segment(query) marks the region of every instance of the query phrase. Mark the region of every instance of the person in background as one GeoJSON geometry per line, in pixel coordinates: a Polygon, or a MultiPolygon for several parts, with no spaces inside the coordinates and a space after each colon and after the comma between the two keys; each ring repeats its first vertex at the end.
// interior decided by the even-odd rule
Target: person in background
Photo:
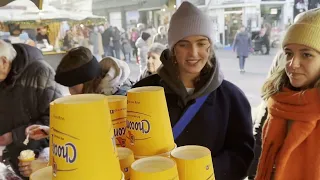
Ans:
{"type": "Polygon", "coordinates": [[[105,25],[105,30],[102,34],[103,45],[104,47],[104,53],[105,51],[104,57],[109,56],[110,56],[114,57],[113,48],[111,46],[111,40],[113,32],[113,27],[108,24],[105,25]]]}
{"type": "Polygon", "coordinates": [[[320,36],[320,9],[318,8],[306,12],[297,18],[292,26],[287,31],[283,39],[282,48],[285,55],[284,62],[280,62],[276,70],[267,80],[263,86],[262,93],[263,99],[267,102],[268,114],[268,118],[264,125],[262,133],[262,151],[257,171],[256,180],[276,180],[297,179],[316,180],[320,179],[320,156],[319,142],[320,128],[320,46],[318,39],[320,36]]]}
{"type": "Polygon", "coordinates": [[[64,38],[63,45],[64,49],[68,51],[68,50],[72,48],[72,40],[73,40],[72,36],[72,32],[69,30],[67,30],[66,35],[64,38]]]}
{"type": "Polygon", "coordinates": [[[115,58],[120,59],[121,44],[120,40],[121,42],[121,34],[120,30],[116,27],[114,27],[113,30],[112,38],[114,53],[115,51],[115,58]]]}
{"type": "Polygon", "coordinates": [[[233,49],[234,53],[235,51],[237,52],[237,56],[239,59],[239,64],[240,72],[243,73],[245,72],[245,62],[247,57],[248,57],[250,49],[251,49],[251,39],[246,31],[246,27],[242,26],[236,36],[233,45],[233,49]]]}
{"type": "Polygon", "coordinates": [[[82,46],[86,47],[87,45],[85,41],[85,38],[81,27],[79,26],[77,26],[75,30],[75,37],[73,39],[75,43],[74,47],[82,46]]]}
{"type": "Polygon", "coordinates": [[[138,49],[135,44],[139,37],[139,34],[137,29],[136,28],[132,28],[131,33],[131,40],[130,38],[131,45],[133,49],[133,56],[137,57],[136,58],[136,63],[139,64],[140,64],[138,54],[138,49]]]}
{"type": "Polygon", "coordinates": [[[158,68],[162,65],[162,63],[160,59],[161,54],[166,48],[167,47],[162,44],[158,43],[153,43],[148,52],[148,56],[147,67],[144,71],[140,76],[138,79],[138,81],[139,81],[145,78],[157,73],[158,68]]]}
{"type": "Polygon", "coordinates": [[[88,27],[83,26],[85,25],[80,25],[81,30],[84,37],[84,45],[83,46],[90,49],[89,36],[89,32],[90,32],[88,27]]]}
{"type": "Polygon", "coordinates": [[[102,39],[101,33],[100,35],[98,27],[92,27],[90,28],[91,30],[89,36],[89,42],[92,46],[92,53],[98,61],[101,61],[102,57],[102,56],[104,53],[102,39]]]}
{"type": "Polygon", "coordinates": [[[42,53],[39,49],[25,44],[10,44],[0,40],[0,146],[6,146],[5,152],[3,155],[3,159],[10,163],[11,166],[15,172],[24,177],[28,177],[30,175],[24,173],[25,168],[23,164],[19,164],[18,155],[19,157],[21,151],[28,149],[33,150],[37,156],[43,148],[50,146],[48,140],[35,141],[31,140],[28,145],[24,145],[23,142],[26,138],[25,129],[32,124],[49,125],[49,103],[62,96],[61,87],[54,81],[55,71],[44,61],[42,53]],[[18,172],[20,168],[21,173],[18,172]]]}
{"type": "Polygon", "coordinates": [[[126,33],[124,33],[121,42],[122,40],[122,49],[125,59],[126,62],[129,63],[131,62],[131,56],[132,48],[130,43],[126,35],[126,33]]]}
{"type": "Polygon", "coordinates": [[[138,49],[138,54],[140,65],[140,74],[143,73],[143,72],[147,66],[147,60],[148,48],[149,50],[147,42],[151,35],[150,34],[146,32],[142,32],[141,36],[136,42],[136,44],[135,44],[138,49]]]}
{"type": "Polygon", "coordinates": [[[157,33],[157,29],[155,29],[152,25],[148,25],[146,29],[143,31],[149,33],[150,35],[150,37],[147,41],[148,47],[152,47],[151,46],[153,42],[153,40],[155,36],[157,33]]]}
{"type": "Polygon", "coordinates": [[[40,43],[44,43],[43,39],[44,41],[45,39],[48,43],[49,45],[50,43],[50,41],[47,33],[48,29],[48,27],[41,27],[37,29],[38,33],[36,37],[37,42],[40,43]]]}
{"type": "Polygon", "coordinates": [[[166,47],[168,43],[168,39],[165,26],[160,26],[158,29],[158,34],[156,34],[153,40],[153,43],[159,43],[165,45],[166,47]]]}
{"type": "Polygon", "coordinates": [[[101,60],[99,64],[92,54],[89,49],[83,47],[79,47],[70,50],[63,58],[57,68],[56,72],[55,81],[69,88],[70,94],[95,93],[109,95],[125,95],[127,90],[131,88],[131,83],[129,79],[130,69],[126,62],[111,57],[107,57],[101,60]]]}
{"type": "Polygon", "coordinates": [[[11,43],[11,44],[24,43],[25,43],[25,40],[21,39],[20,35],[21,35],[22,32],[19,25],[11,25],[10,28],[10,35],[8,39],[11,43]]]}
{"type": "Polygon", "coordinates": [[[271,25],[269,23],[265,23],[263,26],[261,34],[261,37],[263,45],[265,45],[267,50],[265,54],[265,55],[269,55],[270,51],[270,43],[271,29],[271,25]]]}
{"type": "Polygon", "coordinates": [[[215,180],[239,180],[244,179],[247,175],[247,171],[253,159],[254,138],[252,128],[251,108],[249,103],[243,92],[235,85],[225,80],[214,52],[214,25],[209,16],[208,16],[188,1],[184,1],[173,15],[170,24],[168,34],[168,39],[169,49],[163,51],[161,57],[162,65],[158,70],[158,74],[150,76],[138,82],[134,87],[153,86],[161,86],[164,88],[170,119],[174,132],[175,141],[178,146],[191,145],[198,145],[206,147],[210,149],[214,167],[215,180]],[[181,121],[185,111],[189,111],[191,107],[198,106],[197,112],[192,118],[190,122],[180,134],[175,131],[177,123],[181,121]]]}

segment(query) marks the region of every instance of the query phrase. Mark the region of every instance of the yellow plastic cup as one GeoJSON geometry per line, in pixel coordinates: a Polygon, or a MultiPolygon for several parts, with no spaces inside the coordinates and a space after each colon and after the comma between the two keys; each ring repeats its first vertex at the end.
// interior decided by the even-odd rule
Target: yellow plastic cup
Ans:
{"type": "Polygon", "coordinates": [[[143,87],[139,88],[135,88],[128,91],[128,107],[127,118],[126,135],[127,139],[126,142],[126,146],[132,150],[136,156],[152,156],[168,152],[172,150],[175,146],[174,141],[171,125],[166,102],[164,91],[163,87],[143,87]]]}
{"type": "Polygon", "coordinates": [[[52,180],[52,166],[48,166],[48,167],[43,168],[35,172],[30,175],[30,180],[52,180]]]}
{"type": "Polygon", "coordinates": [[[107,97],[103,95],[93,94],[83,94],[64,97],[56,100],[50,104],[50,124],[51,128],[50,133],[50,160],[53,168],[52,179],[57,180],[84,179],[105,179],[107,173],[109,179],[119,180],[122,178],[122,174],[115,144],[113,126],[111,120],[107,97]]]}
{"type": "Polygon", "coordinates": [[[145,158],[135,161],[131,166],[132,170],[130,180],[179,180],[179,178],[176,164],[172,159],[164,157],[158,156],[155,156],[151,157],[145,158]]]}
{"type": "Polygon", "coordinates": [[[125,96],[121,96],[115,95],[113,96],[107,96],[108,100],[109,107],[112,121],[114,129],[114,134],[116,141],[116,145],[119,147],[125,147],[125,143],[126,139],[125,135],[126,129],[127,108],[127,97],[125,96]]]}
{"type": "Polygon", "coordinates": [[[120,164],[121,169],[124,174],[126,180],[130,180],[130,176],[131,168],[132,163],[135,161],[133,153],[130,149],[121,147],[117,147],[118,153],[120,164]]]}
{"type": "Polygon", "coordinates": [[[48,166],[48,161],[47,161],[43,159],[39,159],[39,158],[31,162],[31,168],[32,172],[35,172],[39,170],[48,166]]]}
{"type": "Polygon", "coordinates": [[[195,146],[191,145],[193,146],[185,146],[179,147],[172,151],[171,153],[171,157],[176,161],[179,173],[179,176],[181,180],[193,180],[197,179],[202,180],[215,180],[214,171],[212,162],[211,153],[209,149],[205,147],[199,146],[195,146]]]}
{"type": "Polygon", "coordinates": [[[20,158],[20,155],[18,158],[20,162],[31,162],[35,160],[35,156],[27,159],[24,159],[20,158]]]}

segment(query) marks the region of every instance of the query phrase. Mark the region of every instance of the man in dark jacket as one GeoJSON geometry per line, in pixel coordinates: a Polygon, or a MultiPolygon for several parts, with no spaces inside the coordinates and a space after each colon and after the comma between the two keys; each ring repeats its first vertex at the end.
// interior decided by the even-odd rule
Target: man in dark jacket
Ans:
{"type": "Polygon", "coordinates": [[[102,33],[102,38],[103,44],[105,55],[104,54],[105,58],[107,56],[111,56],[113,57],[114,55],[113,50],[111,44],[111,40],[113,33],[113,27],[107,25],[107,26],[106,30],[102,33]]]}
{"type": "MultiPolygon", "coordinates": [[[[196,114],[179,136],[175,136],[175,141],[178,146],[191,145],[198,145],[206,147],[210,149],[213,160],[214,171],[216,180],[243,180],[247,175],[247,171],[254,156],[253,150],[254,144],[254,140],[252,128],[252,121],[250,104],[242,91],[233,84],[225,80],[221,71],[213,50],[213,37],[214,26],[211,19],[200,10],[189,2],[184,1],[171,19],[168,36],[169,50],[165,50],[161,56],[162,65],[158,70],[158,74],[146,78],[137,83],[134,87],[151,86],[160,86],[164,87],[165,94],[172,127],[174,127],[188,108],[199,100],[199,98],[206,98],[204,103],[196,114]]],[[[149,102],[155,104],[158,102],[149,102]]]]}
{"type": "Polygon", "coordinates": [[[47,140],[35,141],[30,141],[28,145],[24,145],[23,143],[26,138],[25,130],[28,125],[37,124],[49,125],[49,103],[62,95],[57,84],[54,80],[54,71],[43,59],[41,51],[36,48],[23,44],[16,44],[12,45],[1,40],[0,41],[0,146],[6,146],[6,152],[3,158],[8,160],[15,171],[18,172],[19,169],[18,164],[19,162],[17,158],[22,150],[31,149],[37,154],[45,147],[49,145],[47,140]]]}
{"type": "Polygon", "coordinates": [[[121,58],[120,56],[121,44],[120,42],[121,38],[121,34],[120,30],[116,27],[113,28],[112,41],[113,45],[113,49],[115,53],[115,58],[119,59],[121,58]]]}

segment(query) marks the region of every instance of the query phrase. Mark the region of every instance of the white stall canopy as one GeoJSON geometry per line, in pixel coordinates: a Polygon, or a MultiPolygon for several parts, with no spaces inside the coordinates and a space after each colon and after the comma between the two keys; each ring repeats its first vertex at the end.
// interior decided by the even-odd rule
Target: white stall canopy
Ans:
{"type": "MultiPolygon", "coordinates": [[[[64,6],[59,6],[58,4],[54,4],[52,0],[44,0],[42,6],[42,10],[39,10],[35,4],[29,0],[16,0],[0,8],[0,21],[19,21],[34,20],[57,19],[61,19],[82,20],[88,18],[102,18],[92,14],[92,10],[90,10],[86,7],[82,9],[80,7],[85,6],[89,4],[82,3],[82,6],[79,4],[73,8],[61,8],[64,6]]],[[[88,7],[92,8],[92,5],[88,7]]]]}

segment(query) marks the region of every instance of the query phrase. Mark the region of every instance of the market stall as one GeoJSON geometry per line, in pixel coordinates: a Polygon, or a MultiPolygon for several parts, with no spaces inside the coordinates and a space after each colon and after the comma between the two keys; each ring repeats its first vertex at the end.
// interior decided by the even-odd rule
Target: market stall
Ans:
{"type": "Polygon", "coordinates": [[[59,9],[49,5],[48,1],[43,1],[42,10],[39,10],[35,4],[29,0],[16,0],[0,8],[0,22],[3,22],[4,28],[0,29],[0,35],[1,39],[7,39],[12,43],[26,43],[30,45],[34,45],[40,49],[45,56],[45,58],[54,68],[58,65],[56,61],[61,59],[65,53],[65,50],[79,46],[80,43],[77,42],[78,36],[85,33],[77,33],[80,31],[86,31],[86,26],[90,25],[105,24],[105,18],[96,16],[89,12],[76,12],[59,9]],[[68,30],[72,32],[72,45],[66,49],[64,42],[68,30]],[[80,25],[82,25],[80,29],[80,25]]]}

